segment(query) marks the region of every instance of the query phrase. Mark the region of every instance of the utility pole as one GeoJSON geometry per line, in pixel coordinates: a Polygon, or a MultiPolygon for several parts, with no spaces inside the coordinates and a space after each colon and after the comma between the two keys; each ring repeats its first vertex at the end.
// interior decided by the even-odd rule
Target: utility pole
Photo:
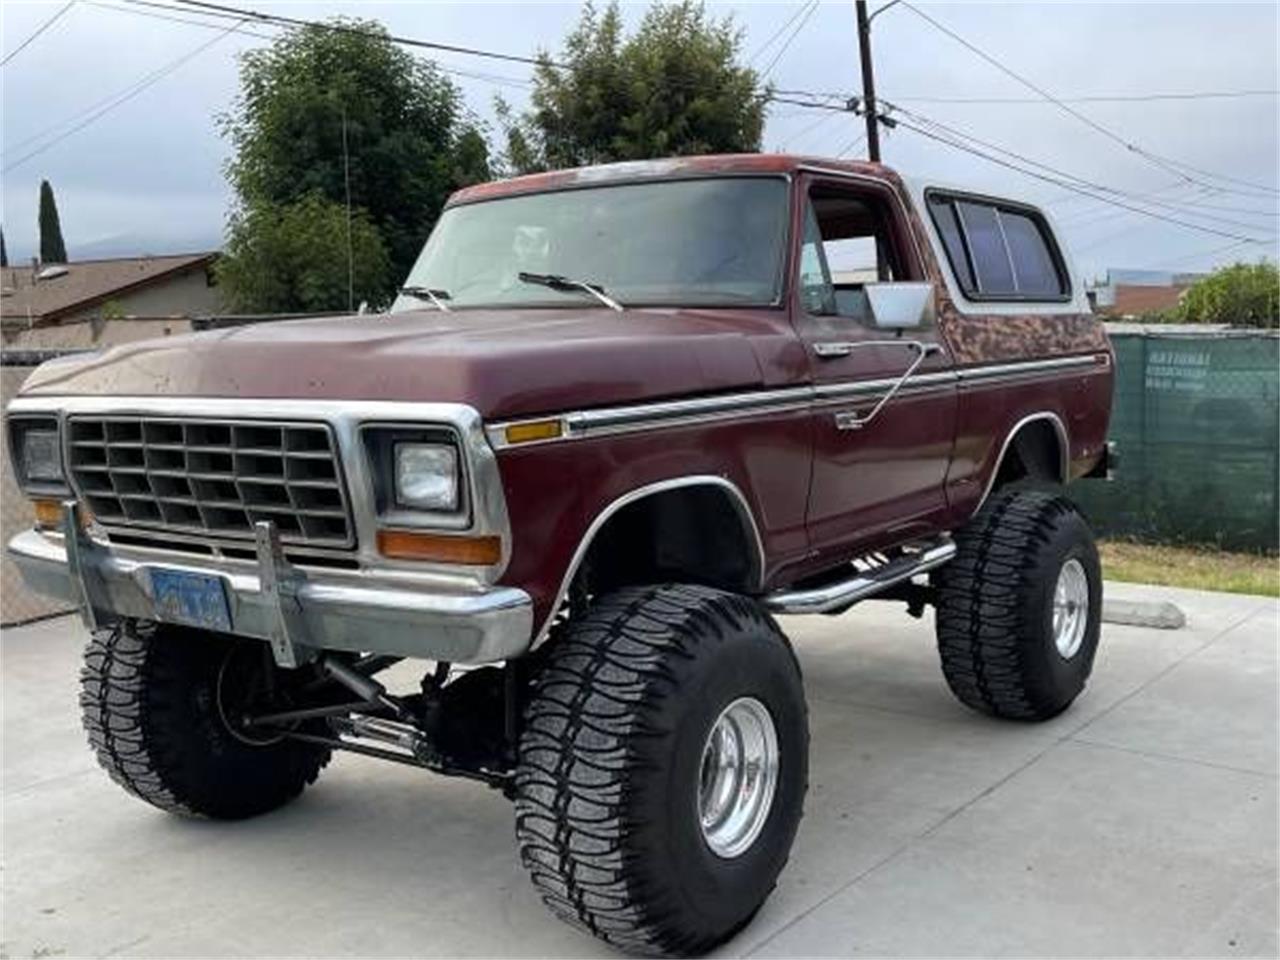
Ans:
{"type": "Polygon", "coordinates": [[[863,109],[867,133],[868,157],[873,162],[880,162],[880,149],[876,100],[875,96],[873,67],[871,58],[870,25],[866,0],[855,0],[861,65],[863,100],[863,109]]]}
{"type": "Polygon", "coordinates": [[[347,273],[348,312],[354,312],[354,274],[352,240],[352,221],[347,124],[347,114],[344,99],[341,104],[342,134],[343,163],[344,167],[344,184],[346,208],[346,239],[347,273]]]}

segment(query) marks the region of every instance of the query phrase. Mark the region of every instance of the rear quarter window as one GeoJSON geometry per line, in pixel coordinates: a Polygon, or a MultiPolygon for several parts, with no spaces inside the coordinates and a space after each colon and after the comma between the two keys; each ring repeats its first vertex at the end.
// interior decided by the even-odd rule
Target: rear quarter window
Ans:
{"type": "Polygon", "coordinates": [[[1016,281],[1017,292],[1023,295],[1057,297],[1066,293],[1053,253],[1049,250],[1049,241],[1039,224],[1029,215],[1009,211],[1000,211],[1000,218],[1008,245],[1016,281]]]}
{"type": "Polygon", "coordinates": [[[1070,299],[1070,285],[1062,259],[1042,217],[1034,210],[998,201],[931,193],[927,205],[952,271],[966,298],[977,301],[1043,302],[1070,299]]]}
{"type": "Polygon", "coordinates": [[[976,278],[978,291],[983,294],[995,296],[1009,296],[1017,293],[1011,262],[996,208],[983,204],[965,202],[957,204],[962,231],[968,244],[976,278]]]}

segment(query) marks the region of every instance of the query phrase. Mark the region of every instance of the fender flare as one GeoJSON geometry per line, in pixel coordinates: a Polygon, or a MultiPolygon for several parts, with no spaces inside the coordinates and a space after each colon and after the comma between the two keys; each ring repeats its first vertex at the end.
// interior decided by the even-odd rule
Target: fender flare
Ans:
{"type": "Polygon", "coordinates": [[[546,616],[530,646],[530,650],[537,649],[547,638],[551,624],[566,599],[569,589],[596,537],[612,517],[623,508],[646,498],[675,490],[696,487],[712,487],[726,494],[738,515],[750,544],[754,546],[752,573],[757,592],[762,591],[766,559],[763,542],[755,516],[745,496],[737,485],[723,476],[707,474],[679,476],[645,484],[618,496],[598,512],[580,539],[563,576],[558,590],[546,616]]]}
{"type": "Polygon", "coordinates": [[[975,515],[982,507],[990,495],[1013,441],[1022,429],[1032,423],[1040,421],[1048,421],[1054,428],[1060,449],[1059,481],[1065,485],[1069,480],[1070,460],[1070,448],[1068,431],[1060,416],[1052,411],[1039,411],[1023,417],[1010,428],[1004,440],[985,485],[982,496],[969,516],[975,515]]]}

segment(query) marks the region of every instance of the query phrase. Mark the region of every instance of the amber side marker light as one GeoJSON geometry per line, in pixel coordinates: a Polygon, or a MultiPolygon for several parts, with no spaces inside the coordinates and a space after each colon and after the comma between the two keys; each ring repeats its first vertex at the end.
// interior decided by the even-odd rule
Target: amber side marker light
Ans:
{"type": "Polygon", "coordinates": [[[506,442],[512,445],[536,441],[555,439],[562,435],[562,425],[560,420],[556,419],[535,421],[513,424],[506,427],[504,432],[506,442]]]}
{"type": "Polygon", "coordinates": [[[380,553],[388,558],[429,561],[467,565],[493,565],[501,560],[501,539],[496,536],[486,536],[474,537],[431,534],[414,531],[384,529],[377,532],[377,544],[380,553]]]}
{"type": "Polygon", "coordinates": [[[55,500],[37,499],[32,501],[36,526],[40,528],[58,528],[62,525],[63,511],[62,502],[55,500]]]}

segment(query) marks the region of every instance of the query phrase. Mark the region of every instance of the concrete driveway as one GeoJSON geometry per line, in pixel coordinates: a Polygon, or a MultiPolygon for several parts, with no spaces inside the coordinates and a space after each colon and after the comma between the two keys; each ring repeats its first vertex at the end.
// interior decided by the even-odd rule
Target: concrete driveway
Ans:
{"type": "MultiPolygon", "coordinates": [[[[723,951],[726,956],[870,955],[1273,955],[1277,953],[1277,606],[1274,600],[1111,584],[1110,596],[1174,600],[1187,612],[1188,626],[1175,632],[1107,625],[1090,689],[1065,716],[1039,726],[1004,723],[973,715],[952,700],[937,670],[930,622],[912,621],[896,605],[869,603],[838,619],[796,619],[785,623],[802,657],[811,709],[813,752],[808,811],[788,868],[757,920],[723,951]]],[[[339,757],[298,804],[242,825],[189,822],[160,814],[123,794],[95,765],[82,740],[75,701],[81,627],[64,618],[3,633],[3,955],[14,957],[68,955],[207,956],[592,956],[604,950],[545,913],[515,860],[509,804],[486,788],[350,756],[339,757]]]]}

